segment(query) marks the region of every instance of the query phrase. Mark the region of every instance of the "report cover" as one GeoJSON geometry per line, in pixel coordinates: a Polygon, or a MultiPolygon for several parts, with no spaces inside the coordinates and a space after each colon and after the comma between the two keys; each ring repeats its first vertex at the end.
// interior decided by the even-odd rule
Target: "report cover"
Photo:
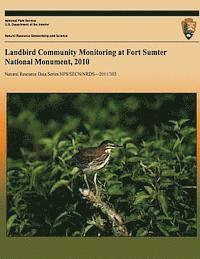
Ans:
{"type": "Polygon", "coordinates": [[[169,0],[167,4],[142,2],[133,4],[126,2],[119,4],[102,2],[98,4],[87,1],[83,3],[66,3],[59,1],[55,3],[37,2],[26,3],[22,1],[15,3],[9,1],[3,3],[2,12],[1,35],[0,132],[1,165],[0,222],[1,258],[126,258],[198,258],[199,228],[199,193],[199,145],[199,56],[200,52],[199,39],[199,6],[197,1],[175,4],[169,0]]]}

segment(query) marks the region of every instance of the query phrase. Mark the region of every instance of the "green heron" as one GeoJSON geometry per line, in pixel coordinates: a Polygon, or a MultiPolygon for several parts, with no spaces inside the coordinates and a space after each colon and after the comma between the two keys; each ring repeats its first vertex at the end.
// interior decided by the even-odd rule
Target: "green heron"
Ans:
{"type": "Polygon", "coordinates": [[[105,167],[108,163],[110,159],[112,150],[118,147],[120,147],[119,145],[115,144],[111,141],[107,140],[104,140],[99,146],[80,149],[78,153],[75,154],[72,158],[72,159],[75,164],[84,174],[84,179],[89,190],[89,185],[88,183],[86,174],[91,174],[89,173],[95,172],[94,178],[94,182],[96,191],[96,194],[98,191],[96,182],[97,176],[97,171],[105,167]]]}

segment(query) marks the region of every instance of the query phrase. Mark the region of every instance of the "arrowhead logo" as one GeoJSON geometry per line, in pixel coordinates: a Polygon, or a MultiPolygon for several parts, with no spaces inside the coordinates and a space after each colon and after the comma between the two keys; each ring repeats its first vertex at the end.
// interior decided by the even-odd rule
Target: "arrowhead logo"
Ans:
{"type": "Polygon", "coordinates": [[[186,38],[189,40],[191,39],[195,31],[196,27],[196,21],[192,21],[194,20],[191,18],[188,18],[184,19],[181,23],[183,32],[186,38]]]}

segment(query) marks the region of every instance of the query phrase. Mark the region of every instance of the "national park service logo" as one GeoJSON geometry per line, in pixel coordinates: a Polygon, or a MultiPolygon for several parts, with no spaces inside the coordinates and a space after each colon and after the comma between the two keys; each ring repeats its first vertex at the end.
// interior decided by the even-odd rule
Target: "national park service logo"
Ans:
{"type": "Polygon", "coordinates": [[[195,31],[196,27],[196,21],[192,21],[194,20],[191,18],[187,18],[185,19],[181,22],[182,26],[183,34],[184,32],[185,37],[189,40],[191,39],[195,31]]]}

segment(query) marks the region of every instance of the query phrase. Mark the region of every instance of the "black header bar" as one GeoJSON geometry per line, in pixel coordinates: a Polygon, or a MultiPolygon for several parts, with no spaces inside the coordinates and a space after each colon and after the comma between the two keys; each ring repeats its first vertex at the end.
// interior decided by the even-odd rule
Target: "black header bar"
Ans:
{"type": "Polygon", "coordinates": [[[59,16],[111,16],[185,16],[189,17],[194,16],[199,16],[199,10],[5,10],[5,16],[59,16]]]}

